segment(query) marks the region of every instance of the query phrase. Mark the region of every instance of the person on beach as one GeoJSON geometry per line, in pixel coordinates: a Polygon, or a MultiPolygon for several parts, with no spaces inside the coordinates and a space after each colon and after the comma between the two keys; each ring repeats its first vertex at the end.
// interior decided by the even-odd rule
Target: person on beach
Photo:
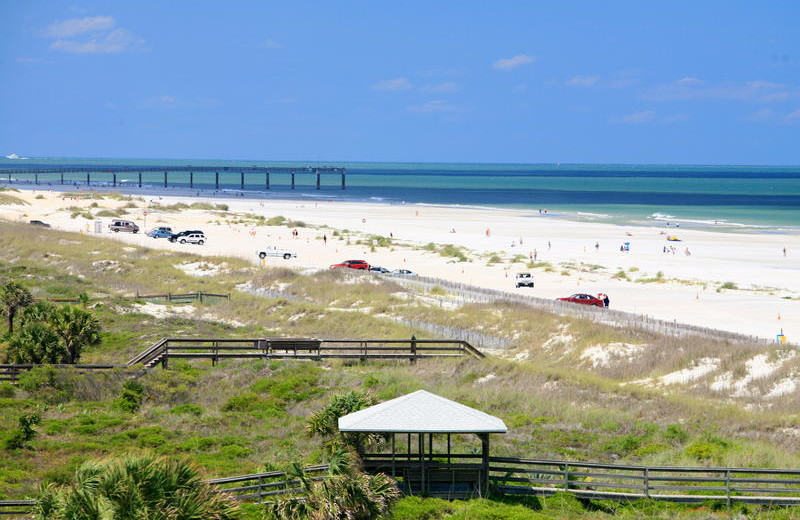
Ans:
{"type": "Polygon", "coordinates": [[[323,237],[323,241],[324,245],[327,245],[327,237],[324,233],[323,237]]]}
{"type": "Polygon", "coordinates": [[[787,256],[787,250],[785,246],[783,249],[783,257],[786,258],[787,256]]]}
{"type": "Polygon", "coordinates": [[[599,251],[599,242],[596,242],[595,247],[596,251],[600,252],[599,251]]]}
{"type": "Polygon", "coordinates": [[[538,253],[539,252],[535,249],[534,248],[533,254],[533,258],[534,262],[537,261],[538,253]]]}

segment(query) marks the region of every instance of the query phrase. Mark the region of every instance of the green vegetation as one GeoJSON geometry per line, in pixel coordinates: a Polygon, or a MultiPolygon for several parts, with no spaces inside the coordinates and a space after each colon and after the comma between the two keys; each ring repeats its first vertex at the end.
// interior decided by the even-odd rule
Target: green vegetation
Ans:
{"type": "MultiPolygon", "coordinates": [[[[165,336],[222,337],[433,337],[432,333],[407,324],[421,323],[470,331],[507,340],[509,347],[486,359],[437,359],[417,362],[271,361],[171,362],[169,371],[158,368],[140,377],[121,371],[94,373],[44,366],[25,373],[16,387],[0,383],[0,441],[3,447],[23,429],[20,418],[39,412],[41,419],[21,448],[3,449],[0,459],[0,500],[34,496],[38,483],[72,486],[72,475],[88,460],[119,457],[136,450],[148,450],[157,456],[181,456],[194,463],[204,479],[328,461],[331,454],[318,438],[308,437],[308,419],[324,413],[342,392],[366,392],[380,402],[422,388],[504,418],[510,433],[493,437],[492,450],[497,455],[661,465],[788,467],[800,465],[798,446],[785,431],[797,427],[796,398],[769,400],[769,407],[749,406],[759,401],[712,392],[704,380],[663,390],[629,382],[674,372],[700,356],[719,358],[723,368],[739,375],[755,346],[707,339],[666,337],[632,328],[618,328],[547,313],[514,302],[460,303],[448,309],[395,283],[362,273],[324,270],[307,276],[286,268],[259,270],[237,258],[203,258],[227,266],[215,277],[194,278],[174,266],[201,259],[192,255],[139,248],[120,249],[117,243],[86,235],[31,236],[25,225],[0,223],[0,284],[18,283],[35,298],[89,298],[87,310],[101,324],[100,342],[83,346],[79,360],[88,363],[120,363],[165,336]],[[233,294],[229,301],[181,306],[193,312],[174,312],[173,305],[158,305],[160,315],[125,297],[137,293],[177,293],[189,290],[233,294]],[[641,355],[595,367],[580,354],[590,346],[627,343],[643,348],[641,355]],[[236,290],[246,283],[280,292],[277,298],[263,298],[236,290]]],[[[453,502],[407,497],[396,503],[391,518],[675,518],[710,518],[710,508],[699,514],[685,506],[578,502],[571,498],[453,502]]],[[[790,518],[788,509],[765,513],[754,507],[740,513],[756,518],[790,518]]],[[[0,340],[0,359],[8,355],[9,337],[0,340]]],[[[23,330],[22,310],[16,310],[15,329],[23,330]]],[[[775,379],[798,368],[792,360],[775,379]]],[[[757,383],[769,389],[770,379],[757,383]]]]}
{"type": "Polygon", "coordinates": [[[76,471],[74,481],[67,485],[50,484],[43,489],[38,498],[37,517],[43,520],[69,520],[103,518],[129,519],[144,518],[225,520],[239,518],[237,503],[224,495],[215,493],[211,486],[203,483],[196,468],[185,460],[160,458],[147,454],[100,461],[90,461],[83,464],[76,471]]]}
{"type": "Polygon", "coordinates": [[[738,286],[733,282],[724,282],[717,290],[717,292],[721,292],[723,290],[737,290],[738,286]]]}
{"type": "Polygon", "coordinates": [[[468,257],[466,255],[466,249],[460,246],[456,246],[451,244],[438,245],[433,243],[429,243],[422,247],[424,250],[436,253],[445,258],[452,258],[454,262],[464,262],[468,261],[468,257]]]}
{"type": "Polygon", "coordinates": [[[69,305],[59,306],[41,301],[24,308],[21,317],[22,328],[14,334],[9,326],[7,357],[9,362],[18,364],[27,363],[55,363],[72,364],[78,361],[84,347],[96,345],[100,342],[100,325],[97,319],[89,312],[79,307],[69,305]]]}
{"type": "Polygon", "coordinates": [[[19,197],[5,193],[0,193],[0,205],[30,205],[25,200],[19,197]]]}

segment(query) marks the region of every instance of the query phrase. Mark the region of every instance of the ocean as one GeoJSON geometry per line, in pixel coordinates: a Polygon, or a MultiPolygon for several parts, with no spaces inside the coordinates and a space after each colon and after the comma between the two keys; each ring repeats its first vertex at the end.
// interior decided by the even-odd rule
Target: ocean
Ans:
{"type": "MultiPolygon", "coordinates": [[[[365,201],[393,204],[413,203],[528,209],[537,216],[541,210],[551,217],[621,224],[643,225],[664,222],[695,228],[713,228],[720,231],[747,231],[765,233],[800,233],[800,166],[754,166],[615,165],[607,164],[470,164],[448,163],[345,163],[169,160],[58,158],[31,158],[27,159],[0,159],[0,184],[7,178],[6,168],[49,168],[63,166],[107,167],[118,166],[129,168],[132,175],[118,174],[118,182],[128,186],[138,185],[137,167],[160,166],[214,166],[231,168],[249,166],[303,168],[309,166],[326,166],[347,168],[346,189],[342,191],[339,174],[323,174],[321,189],[317,191],[313,174],[296,175],[296,189],[290,190],[289,174],[270,174],[270,189],[266,191],[263,175],[249,174],[245,176],[245,190],[256,196],[283,198],[365,201]]],[[[143,185],[152,191],[189,187],[189,173],[173,172],[169,174],[168,189],[163,189],[163,172],[142,174],[143,185]]],[[[220,175],[220,191],[241,192],[240,174],[228,172],[220,175]]],[[[214,190],[214,173],[193,173],[194,189],[214,190]]],[[[111,184],[111,174],[92,173],[92,182],[111,184]]],[[[58,175],[41,174],[39,184],[59,183],[58,175]]],[[[69,174],[64,179],[77,183],[85,182],[85,175],[69,174]]]]}

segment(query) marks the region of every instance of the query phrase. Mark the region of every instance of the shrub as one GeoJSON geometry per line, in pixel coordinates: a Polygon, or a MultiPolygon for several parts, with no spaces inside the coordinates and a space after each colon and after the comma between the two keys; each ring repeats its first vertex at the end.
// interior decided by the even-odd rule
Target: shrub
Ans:
{"type": "Polygon", "coordinates": [[[27,392],[32,394],[48,403],[52,404],[69,401],[74,395],[75,387],[75,383],[71,373],[66,369],[58,369],[50,365],[43,365],[34,368],[20,375],[18,379],[18,386],[27,392]]]}
{"type": "Polygon", "coordinates": [[[677,424],[669,424],[666,428],[663,434],[664,439],[669,442],[675,444],[683,444],[687,440],[689,436],[685,429],[681,425],[677,424]]]}
{"type": "Polygon", "coordinates": [[[41,422],[41,415],[38,411],[21,415],[19,419],[19,429],[13,433],[11,437],[6,440],[5,446],[7,450],[13,450],[25,447],[36,435],[36,426],[41,422]]]}
{"type": "Polygon", "coordinates": [[[128,380],[123,385],[121,395],[114,402],[115,407],[123,411],[132,413],[138,410],[143,399],[144,389],[143,385],[137,381],[133,380],[128,380]]]}
{"type": "Polygon", "coordinates": [[[204,412],[204,409],[200,406],[193,404],[186,404],[182,405],[176,406],[170,409],[170,413],[175,414],[185,414],[197,416],[201,416],[204,412]]]}
{"type": "Polygon", "coordinates": [[[7,382],[0,382],[0,398],[9,398],[14,397],[16,391],[14,387],[11,383],[7,382]]]}

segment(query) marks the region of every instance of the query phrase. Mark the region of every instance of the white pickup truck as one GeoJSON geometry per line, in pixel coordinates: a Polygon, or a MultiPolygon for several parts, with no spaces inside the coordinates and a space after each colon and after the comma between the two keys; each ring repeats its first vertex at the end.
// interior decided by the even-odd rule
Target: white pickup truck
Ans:
{"type": "Polygon", "coordinates": [[[275,246],[268,246],[268,247],[258,252],[258,256],[261,260],[267,257],[281,257],[285,259],[296,258],[297,256],[296,252],[288,250],[278,248],[275,246]]]}

